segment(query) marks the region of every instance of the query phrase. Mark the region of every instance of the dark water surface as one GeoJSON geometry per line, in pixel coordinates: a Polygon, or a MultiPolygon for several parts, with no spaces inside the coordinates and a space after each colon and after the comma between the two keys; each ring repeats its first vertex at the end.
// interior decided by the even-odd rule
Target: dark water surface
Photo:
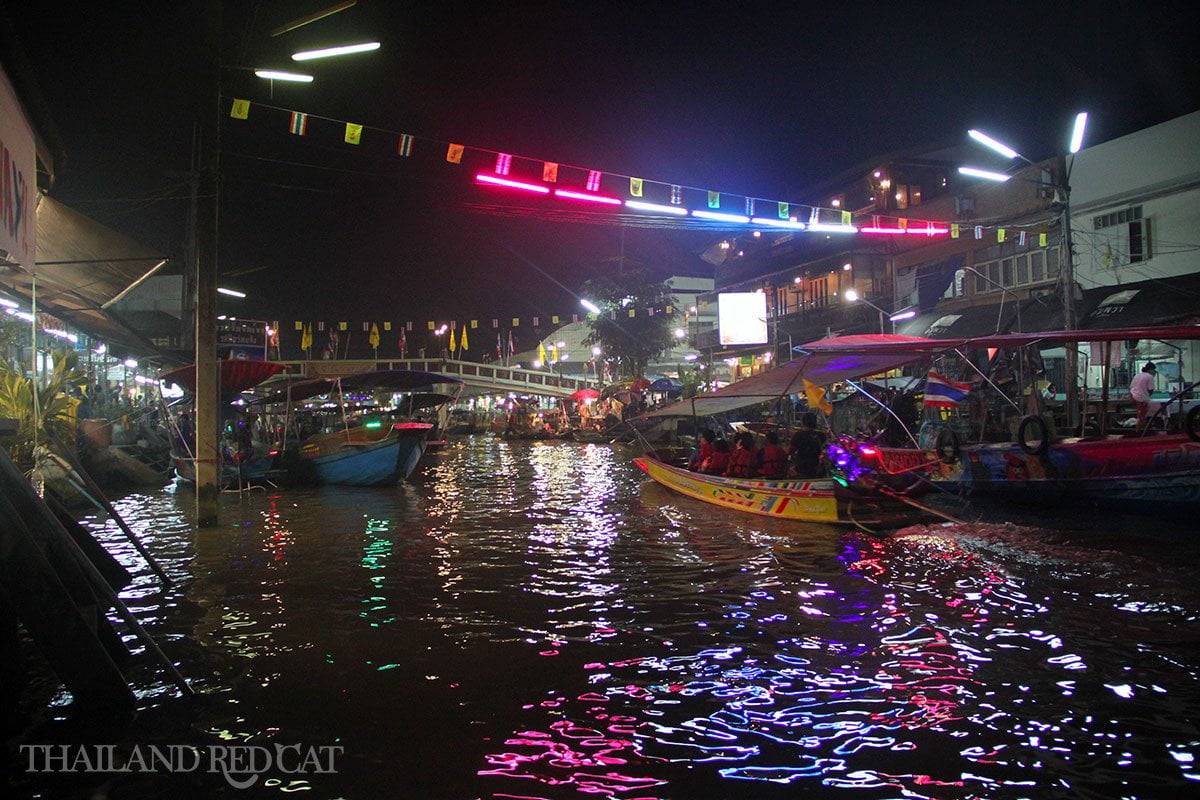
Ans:
{"type": "MultiPolygon", "coordinates": [[[[851,529],[789,524],[727,512],[650,486],[624,456],[606,446],[502,442],[473,436],[429,457],[413,484],[385,490],[318,489],[224,496],[221,527],[196,532],[190,523],[195,500],[184,489],[126,497],[116,505],[179,583],[164,591],[111,524],[89,520],[139,577],[124,597],[195,687],[197,698],[182,700],[148,656],[139,653],[128,671],[139,688],[142,713],[111,741],[120,746],[229,743],[344,747],[333,774],[267,772],[247,791],[234,791],[220,775],[197,773],[20,778],[22,793],[56,798],[99,786],[112,797],[517,798],[1051,798],[1183,797],[1200,795],[1200,586],[1195,538],[1160,533],[1152,522],[1131,533],[1000,526],[936,527],[883,537],[851,529]]],[[[25,735],[24,742],[73,741],[69,724],[54,712],[25,735]]]]}

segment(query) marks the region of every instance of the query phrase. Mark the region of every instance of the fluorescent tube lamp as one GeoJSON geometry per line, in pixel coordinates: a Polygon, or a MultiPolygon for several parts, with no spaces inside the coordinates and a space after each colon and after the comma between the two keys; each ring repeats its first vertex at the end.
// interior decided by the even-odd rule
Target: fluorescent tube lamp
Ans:
{"type": "Polygon", "coordinates": [[[804,230],[807,226],[802,222],[780,219],[754,217],[750,220],[752,224],[759,225],[797,230],[804,230]]]}
{"type": "Polygon", "coordinates": [[[839,233],[857,233],[859,229],[852,225],[846,225],[823,223],[810,223],[807,227],[808,230],[814,232],[839,233]]]}
{"type": "Polygon", "coordinates": [[[582,193],[568,190],[556,189],[553,195],[559,197],[601,204],[621,206],[622,202],[617,198],[599,195],[582,193]]]}
{"type": "Polygon", "coordinates": [[[1010,159],[1019,157],[1019,154],[1011,148],[979,131],[973,129],[968,131],[968,135],[976,141],[1010,159]]]}
{"type": "Polygon", "coordinates": [[[5,313],[31,323],[34,321],[34,317],[30,313],[17,310],[9,308],[11,309],[6,309],[5,313]]]}
{"type": "Polygon", "coordinates": [[[306,61],[330,57],[373,51],[380,48],[380,42],[364,42],[321,49],[297,52],[292,55],[293,61],[306,61]]]}
{"type": "Polygon", "coordinates": [[[581,306],[591,313],[600,314],[602,310],[592,302],[586,299],[581,299],[580,302],[581,306]]]}
{"type": "Polygon", "coordinates": [[[245,293],[235,290],[222,287],[218,287],[216,292],[232,297],[244,299],[247,295],[245,293]]]}
{"type": "Polygon", "coordinates": [[[1070,142],[1069,152],[1072,154],[1076,153],[1081,149],[1087,120],[1087,112],[1081,112],[1076,117],[1070,142]]]}
{"type": "Polygon", "coordinates": [[[971,167],[961,166],[958,170],[960,174],[1000,182],[1008,181],[1011,176],[1003,173],[971,167]]]}
{"type": "Polygon", "coordinates": [[[625,200],[625,206],[632,209],[654,213],[660,213],[681,216],[686,216],[688,213],[687,209],[677,206],[664,205],[632,200],[625,200]]]}
{"type": "Polygon", "coordinates": [[[510,188],[542,194],[550,194],[550,189],[545,186],[533,184],[502,178],[488,174],[481,173],[476,175],[477,182],[510,188]]]}
{"type": "Polygon", "coordinates": [[[694,217],[710,220],[746,224],[750,222],[750,218],[746,216],[726,213],[702,210],[693,210],[689,213],[694,217]]]}
{"type": "Polygon", "coordinates": [[[0,298],[0,305],[9,308],[14,308],[14,309],[18,307],[17,303],[10,300],[4,298],[0,298]]]}
{"type": "Polygon", "coordinates": [[[309,75],[279,71],[269,70],[255,70],[255,75],[263,79],[295,82],[304,83],[311,83],[313,80],[313,76],[309,75]]]}
{"type": "Polygon", "coordinates": [[[916,310],[907,310],[894,314],[889,318],[891,322],[896,322],[912,318],[916,316],[916,310]]]}

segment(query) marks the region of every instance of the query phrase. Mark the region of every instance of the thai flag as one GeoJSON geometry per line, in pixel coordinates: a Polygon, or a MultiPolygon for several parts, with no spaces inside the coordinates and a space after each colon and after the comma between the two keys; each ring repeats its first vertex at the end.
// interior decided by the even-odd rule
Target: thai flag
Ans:
{"type": "Polygon", "coordinates": [[[928,372],[924,396],[924,406],[955,407],[966,398],[971,388],[969,384],[955,382],[933,372],[928,372]]]}

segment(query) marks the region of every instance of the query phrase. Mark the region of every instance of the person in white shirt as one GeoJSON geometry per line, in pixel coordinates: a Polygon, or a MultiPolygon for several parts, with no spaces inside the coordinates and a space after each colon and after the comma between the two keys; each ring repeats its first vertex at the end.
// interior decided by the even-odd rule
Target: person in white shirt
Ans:
{"type": "Polygon", "coordinates": [[[1154,388],[1156,373],[1156,365],[1152,362],[1147,362],[1142,369],[1133,379],[1130,386],[1130,395],[1135,403],[1137,411],[1137,429],[1140,433],[1144,428],[1147,412],[1150,407],[1150,398],[1154,388]]]}

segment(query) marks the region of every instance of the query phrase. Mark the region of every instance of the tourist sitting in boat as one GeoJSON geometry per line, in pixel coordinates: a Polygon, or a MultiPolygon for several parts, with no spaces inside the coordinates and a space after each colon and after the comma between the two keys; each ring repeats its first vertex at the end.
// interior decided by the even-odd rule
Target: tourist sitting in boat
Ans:
{"type": "Polygon", "coordinates": [[[769,430],[765,437],[765,444],[761,452],[761,463],[758,470],[760,476],[775,479],[781,479],[786,477],[789,463],[787,451],[780,445],[778,432],[769,430]]]}
{"type": "Polygon", "coordinates": [[[817,422],[815,413],[807,412],[801,416],[801,427],[792,438],[789,450],[790,470],[795,477],[812,478],[821,477],[823,472],[821,459],[825,446],[825,436],[816,427],[817,422]]]}
{"type": "Polygon", "coordinates": [[[750,478],[757,476],[760,459],[760,453],[755,446],[754,434],[745,431],[737,437],[735,447],[730,459],[729,467],[725,473],[727,477],[750,478]]]}
{"type": "Polygon", "coordinates": [[[714,440],[712,454],[700,465],[700,472],[707,474],[724,475],[729,467],[731,456],[729,442],[722,438],[714,440]]]}
{"type": "Polygon", "coordinates": [[[710,458],[714,451],[715,433],[710,429],[706,428],[701,431],[700,436],[701,439],[699,448],[693,452],[688,465],[689,470],[695,471],[699,471],[704,463],[710,458]]]}

